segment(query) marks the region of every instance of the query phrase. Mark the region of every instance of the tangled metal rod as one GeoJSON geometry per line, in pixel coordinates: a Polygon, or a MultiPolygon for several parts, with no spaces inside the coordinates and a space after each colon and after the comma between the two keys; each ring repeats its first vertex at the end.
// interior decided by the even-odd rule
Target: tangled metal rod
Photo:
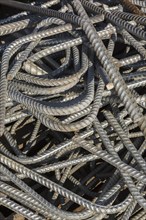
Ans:
{"type": "Polygon", "coordinates": [[[0,67],[0,153],[0,220],[9,217],[15,219],[20,217],[30,220],[100,220],[104,219],[131,220],[146,219],[146,157],[145,153],[146,141],[146,18],[146,3],[142,0],[98,0],[94,1],[84,0],[49,0],[35,1],[29,4],[10,0],[0,0],[1,7],[6,6],[19,9],[19,13],[0,19],[0,38],[1,42],[0,49],[1,60],[0,67]],[[9,209],[8,215],[3,207],[9,209]]]}

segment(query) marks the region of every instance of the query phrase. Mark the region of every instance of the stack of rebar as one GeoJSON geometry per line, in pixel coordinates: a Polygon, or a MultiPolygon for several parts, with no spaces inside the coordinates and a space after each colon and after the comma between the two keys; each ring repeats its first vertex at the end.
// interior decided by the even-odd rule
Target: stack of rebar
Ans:
{"type": "Polygon", "coordinates": [[[21,218],[31,220],[81,220],[85,219],[96,220],[108,219],[127,220],[146,220],[146,156],[145,152],[146,142],[146,13],[146,1],[142,0],[69,0],[37,0],[29,4],[10,0],[0,0],[0,7],[11,10],[16,9],[20,12],[0,19],[0,147],[0,220],[21,218]]]}

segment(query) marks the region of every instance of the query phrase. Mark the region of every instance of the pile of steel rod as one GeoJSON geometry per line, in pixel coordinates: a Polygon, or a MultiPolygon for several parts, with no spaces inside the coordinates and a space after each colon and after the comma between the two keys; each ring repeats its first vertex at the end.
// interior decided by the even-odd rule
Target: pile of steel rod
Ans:
{"type": "Polygon", "coordinates": [[[0,0],[0,9],[11,11],[18,9],[18,13],[0,18],[0,166],[0,219],[25,220],[100,220],[104,219],[129,220],[146,220],[146,83],[146,1],[142,0],[62,0],[37,0],[28,4],[17,1],[5,0],[0,0]]]}

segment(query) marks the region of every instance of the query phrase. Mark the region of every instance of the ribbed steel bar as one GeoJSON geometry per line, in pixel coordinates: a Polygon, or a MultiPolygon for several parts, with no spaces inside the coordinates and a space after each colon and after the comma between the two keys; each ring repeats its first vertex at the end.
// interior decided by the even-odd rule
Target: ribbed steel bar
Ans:
{"type": "Polygon", "coordinates": [[[93,1],[81,0],[41,0],[22,2],[10,0],[0,0],[0,4],[4,17],[0,17],[0,101],[0,219],[14,219],[19,217],[35,220],[93,220],[116,219],[120,220],[145,219],[146,213],[146,157],[145,153],[146,139],[146,26],[146,3],[142,0],[97,0],[93,1]],[[12,11],[19,8],[19,13],[12,11]]]}

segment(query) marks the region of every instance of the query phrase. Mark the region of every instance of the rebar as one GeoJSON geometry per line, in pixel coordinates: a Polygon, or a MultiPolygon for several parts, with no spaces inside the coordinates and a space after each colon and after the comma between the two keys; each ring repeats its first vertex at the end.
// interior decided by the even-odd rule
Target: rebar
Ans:
{"type": "Polygon", "coordinates": [[[146,27],[146,2],[141,0],[106,0],[102,1],[72,0],[68,1],[64,0],[38,0],[28,3],[10,0],[0,0],[0,6],[8,10],[12,8],[19,9],[19,13],[7,14],[4,18],[0,17],[0,53],[1,59],[0,70],[0,219],[14,219],[16,213],[27,219],[38,220],[89,220],[116,219],[120,220],[141,219],[146,219],[146,157],[145,153],[146,141],[146,27]],[[5,210],[9,210],[8,215],[5,214],[5,210]]]}

